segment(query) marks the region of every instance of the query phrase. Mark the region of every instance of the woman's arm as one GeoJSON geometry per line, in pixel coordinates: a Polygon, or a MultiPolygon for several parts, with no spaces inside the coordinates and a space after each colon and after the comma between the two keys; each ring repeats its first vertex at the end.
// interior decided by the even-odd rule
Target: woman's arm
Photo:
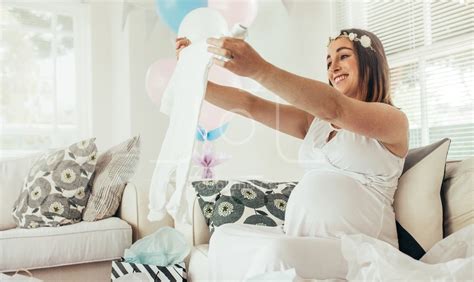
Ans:
{"type": "Polygon", "coordinates": [[[205,98],[207,101],[219,107],[229,111],[233,111],[245,117],[250,118],[267,126],[297,138],[303,139],[308,129],[313,116],[291,105],[285,105],[266,100],[256,96],[250,93],[236,88],[219,85],[208,81],[208,85],[205,98]]]}
{"type": "Polygon", "coordinates": [[[386,145],[397,155],[404,156],[408,148],[408,121],[405,114],[392,106],[381,103],[370,103],[347,97],[326,83],[302,77],[283,70],[267,62],[245,41],[232,38],[225,37],[220,39],[210,38],[207,42],[212,45],[207,50],[215,54],[234,58],[227,62],[214,59],[214,63],[223,67],[239,75],[252,78],[271,91],[296,107],[315,116],[348,130],[380,141],[386,145]]]}
{"type": "MultiPolygon", "coordinates": [[[[312,115],[292,106],[275,103],[255,96],[248,92],[236,88],[223,86],[208,81],[205,98],[209,102],[219,107],[229,111],[233,111],[245,117],[253,119],[267,126],[297,138],[303,139],[305,136],[310,124],[314,117],[312,115]]],[[[178,59],[180,51],[190,45],[191,41],[186,38],[176,38],[176,55],[178,59]]]]}
{"type": "Polygon", "coordinates": [[[262,72],[257,74],[254,79],[271,91],[291,103],[296,107],[312,114],[337,126],[356,133],[378,140],[388,147],[392,152],[399,156],[404,156],[408,150],[408,130],[409,126],[407,117],[403,112],[392,106],[382,103],[366,102],[345,96],[332,87],[325,83],[301,77],[280,69],[267,63],[262,69],[262,72]]]}

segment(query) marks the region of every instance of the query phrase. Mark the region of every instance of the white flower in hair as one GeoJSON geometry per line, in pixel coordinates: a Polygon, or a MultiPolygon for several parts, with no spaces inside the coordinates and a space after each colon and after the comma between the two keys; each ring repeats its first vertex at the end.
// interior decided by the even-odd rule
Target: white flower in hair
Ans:
{"type": "Polygon", "coordinates": [[[369,48],[373,51],[375,52],[375,50],[371,45],[371,40],[369,36],[365,35],[363,35],[359,38],[357,37],[358,35],[357,34],[352,32],[348,34],[346,33],[348,32],[344,32],[340,35],[335,37],[329,37],[329,40],[328,47],[330,43],[338,38],[343,37],[347,38],[352,41],[355,42],[360,42],[361,45],[365,48],[369,48]]]}
{"type": "Polygon", "coordinates": [[[366,48],[371,47],[371,39],[366,35],[362,35],[364,36],[361,36],[360,40],[359,40],[362,46],[366,48]]]}

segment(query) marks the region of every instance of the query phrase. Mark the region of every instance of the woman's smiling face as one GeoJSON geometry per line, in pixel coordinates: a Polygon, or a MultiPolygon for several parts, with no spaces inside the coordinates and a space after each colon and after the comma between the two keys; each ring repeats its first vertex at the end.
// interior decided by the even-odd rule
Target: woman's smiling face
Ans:
{"type": "Polygon", "coordinates": [[[359,80],[359,73],[357,56],[354,50],[353,43],[348,38],[342,37],[331,42],[328,47],[327,64],[327,72],[328,78],[334,88],[346,96],[354,98],[358,98],[359,94],[358,84],[359,80]]]}

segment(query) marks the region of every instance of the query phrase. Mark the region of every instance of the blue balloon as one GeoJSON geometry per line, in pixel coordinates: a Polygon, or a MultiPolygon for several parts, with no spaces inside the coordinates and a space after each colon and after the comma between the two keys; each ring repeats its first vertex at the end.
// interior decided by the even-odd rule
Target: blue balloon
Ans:
{"type": "Polygon", "coordinates": [[[179,26],[186,14],[195,9],[203,7],[207,7],[209,1],[205,0],[155,0],[156,4],[157,12],[161,20],[167,25],[176,33],[178,32],[179,26]]]}

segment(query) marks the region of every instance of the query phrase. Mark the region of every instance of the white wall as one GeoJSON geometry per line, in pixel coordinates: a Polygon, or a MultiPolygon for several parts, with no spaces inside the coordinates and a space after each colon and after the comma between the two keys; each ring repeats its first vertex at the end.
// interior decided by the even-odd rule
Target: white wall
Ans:
{"type": "MultiPolygon", "coordinates": [[[[163,24],[159,22],[151,27],[150,13],[153,9],[153,0],[140,7],[148,5],[149,9],[135,8],[129,15],[127,23],[123,32],[121,25],[123,4],[107,2],[91,4],[92,36],[92,60],[93,131],[98,140],[99,150],[103,150],[133,135],[140,134],[142,138],[142,156],[139,170],[134,180],[141,189],[147,190],[162,141],[169,121],[148,98],[145,89],[145,76],[148,66],[158,59],[174,56],[174,43],[175,35],[163,24]]],[[[279,0],[260,0],[259,5],[259,13],[253,24],[249,29],[249,42],[264,58],[278,66],[301,75],[325,81],[325,61],[327,38],[331,34],[330,1],[295,1],[288,13],[279,0]]],[[[297,151],[301,140],[280,133],[241,117],[236,116],[231,122],[226,135],[217,141],[216,145],[219,151],[230,154],[234,157],[216,169],[217,177],[233,177],[260,176],[267,179],[277,179],[298,180],[303,172],[296,163],[297,151]]],[[[256,94],[268,99],[283,102],[274,95],[261,89],[256,94]]]]}

